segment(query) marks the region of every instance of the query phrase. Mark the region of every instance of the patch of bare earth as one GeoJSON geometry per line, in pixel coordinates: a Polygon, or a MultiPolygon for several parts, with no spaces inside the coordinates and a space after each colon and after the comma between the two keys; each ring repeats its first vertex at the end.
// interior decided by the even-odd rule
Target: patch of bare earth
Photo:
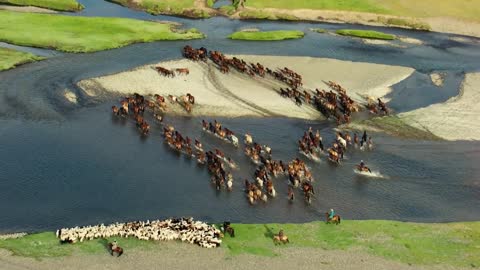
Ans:
{"type": "Polygon", "coordinates": [[[458,267],[442,266],[429,267],[425,266],[417,266],[388,260],[358,251],[332,251],[310,248],[285,248],[271,247],[281,255],[274,257],[265,257],[245,254],[236,256],[231,256],[226,249],[221,248],[215,249],[206,249],[186,244],[167,242],[163,242],[151,250],[125,250],[125,254],[118,258],[110,256],[107,252],[95,255],[75,254],[71,256],[38,260],[10,255],[8,251],[0,250],[0,269],[17,270],[25,270],[29,269],[44,270],[59,269],[68,270],[99,269],[103,270],[114,269],[120,270],[127,269],[234,269],[246,270],[257,269],[273,269],[282,270],[303,269],[307,270],[338,269],[367,270],[396,270],[433,269],[442,270],[459,269],[458,267]]]}
{"type": "Polygon", "coordinates": [[[18,12],[22,12],[41,13],[58,13],[58,12],[53,10],[42,8],[30,6],[20,6],[4,5],[0,5],[0,10],[6,10],[18,12]]]}

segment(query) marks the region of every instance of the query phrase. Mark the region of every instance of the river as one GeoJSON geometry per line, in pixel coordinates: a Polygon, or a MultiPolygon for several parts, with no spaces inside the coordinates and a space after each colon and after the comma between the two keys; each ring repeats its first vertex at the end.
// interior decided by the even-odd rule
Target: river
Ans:
{"type": "MultiPolygon", "coordinates": [[[[309,207],[300,198],[291,205],[286,200],[286,179],[277,179],[278,197],[265,204],[250,206],[241,190],[244,178],[251,178],[254,168],[243,153],[201,132],[199,118],[168,117],[167,121],[174,124],[185,135],[200,138],[208,147],[219,147],[240,164],[241,170],[235,173],[234,192],[218,192],[210,185],[208,173],[194,162],[176,154],[162,143],[160,127],[155,127],[148,138],[141,140],[131,122],[123,123],[111,118],[109,106],[119,98],[106,93],[94,98],[84,95],[74,84],[82,79],[116,73],[138,66],[181,57],[180,49],[187,44],[197,47],[203,46],[228,53],[308,56],[334,58],[344,60],[408,66],[417,70],[410,78],[394,86],[390,104],[396,111],[405,111],[444,101],[457,94],[465,73],[478,71],[480,67],[479,39],[469,38],[462,42],[451,39],[456,35],[410,31],[402,29],[300,22],[296,23],[252,21],[237,21],[221,18],[198,20],[152,15],[127,9],[104,1],[82,0],[86,10],[71,16],[117,16],[143,19],[172,20],[182,23],[186,28],[195,27],[208,35],[205,40],[157,42],[133,45],[118,49],[88,54],[53,53],[47,50],[41,51],[49,59],[0,73],[0,232],[52,230],[58,227],[175,216],[191,216],[208,221],[265,222],[304,222],[323,218],[323,213],[332,207],[346,219],[388,219],[429,222],[480,220],[478,201],[480,194],[480,142],[439,142],[406,140],[379,134],[373,136],[376,147],[372,152],[351,151],[347,153],[348,159],[341,167],[333,167],[328,162],[307,164],[314,170],[316,196],[309,207]],[[331,30],[343,28],[374,29],[422,40],[424,45],[409,45],[405,48],[365,44],[356,39],[309,32],[313,26],[331,30]],[[245,42],[226,39],[227,35],[237,29],[257,27],[263,30],[284,29],[298,29],[308,33],[303,39],[278,42],[245,42]],[[385,179],[366,178],[353,173],[353,165],[361,159],[366,160],[369,166],[389,177],[385,179]],[[439,88],[431,83],[427,74],[438,70],[447,74],[444,86],[439,88]],[[80,96],[77,106],[65,101],[62,94],[66,88],[80,96]]],[[[295,143],[309,126],[321,129],[325,142],[333,140],[332,126],[326,122],[285,119],[240,118],[236,119],[217,119],[240,135],[249,130],[257,141],[270,145],[276,159],[290,160],[298,155],[295,143]]]]}

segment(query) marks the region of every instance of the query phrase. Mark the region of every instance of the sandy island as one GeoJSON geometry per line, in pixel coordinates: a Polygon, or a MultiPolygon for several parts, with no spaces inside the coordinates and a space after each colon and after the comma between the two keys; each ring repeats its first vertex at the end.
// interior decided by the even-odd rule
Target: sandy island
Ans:
{"type": "MultiPolygon", "coordinates": [[[[290,117],[306,119],[323,119],[322,114],[311,106],[296,106],[293,101],[282,97],[277,92],[280,87],[286,87],[270,77],[265,79],[258,77],[252,79],[247,75],[234,71],[227,74],[222,74],[213,63],[194,62],[184,59],[144,66],[128,71],[112,75],[80,81],[77,85],[90,95],[94,95],[100,91],[116,92],[125,95],[137,92],[141,94],[182,95],[189,93],[195,96],[196,102],[192,115],[199,116],[217,116],[234,117],[251,116],[255,117],[264,116],[273,116],[290,117]],[[153,67],[158,65],[167,68],[187,68],[191,71],[189,75],[180,75],[173,78],[169,78],[159,75],[153,67]]],[[[302,57],[237,55],[248,62],[258,62],[269,68],[289,67],[303,76],[304,87],[311,89],[329,89],[322,81],[336,81],[346,88],[351,96],[358,101],[363,100],[362,96],[369,96],[382,97],[391,91],[391,86],[405,79],[413,73],[414,69],[407,67],[344,61],[322,58],[302,57]]],[[[187,114],[179,105],[172,109],[174,113],[187,114]]]]}
{"type": "Polygon", "coordinates": [[[480,124],[478,120],[480,116],[480,108],[477,103],[480,99],[480,73],[472,73],[467,75],[461,87],[460,94],[443,103],[431,105],[427,107],[400,114],[399,117],[406,123],[414,127],[428,131],[439,137],[449,140],[480,140],[480,124]]]}

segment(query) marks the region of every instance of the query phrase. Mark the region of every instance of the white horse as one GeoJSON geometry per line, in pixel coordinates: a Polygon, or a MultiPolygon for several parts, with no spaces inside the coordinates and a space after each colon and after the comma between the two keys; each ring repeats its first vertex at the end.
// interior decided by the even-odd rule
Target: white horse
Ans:
{"type": "Polygon", "coordinates": [[[259,178],[257,176],[256,180],[260,188],[264,187],[263,186],[263,181],[259,178]]]}
{"type": "Polygon", "coordinates": [[[238,138],[234,135],[230,135],[230,140],[235,147],[238,147],[239,143],[238,145],[238,138]]]}
{"type": "Polygon", "coordinates": [[[346,140],[341,137],[342,136],[337,136],[337,141],[344,147],[342,148],[346,148],[347,144],[346,140]]]}
{"type": "Polygon", "coordinates": [[[247,133],[246,135],[245,133],[245,144],[249,145],[253,143],[253,139],[251,135],[247,133]]]}

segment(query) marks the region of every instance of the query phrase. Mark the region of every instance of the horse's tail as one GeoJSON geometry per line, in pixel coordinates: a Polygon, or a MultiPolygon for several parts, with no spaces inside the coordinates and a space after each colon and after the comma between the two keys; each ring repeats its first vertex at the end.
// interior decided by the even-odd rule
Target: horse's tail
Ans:
{"type": "Polygon", "coordinates": [[[342,217],[338,216],[338,224],[342,223],[341,222],[341,218],[342,217]]]}

